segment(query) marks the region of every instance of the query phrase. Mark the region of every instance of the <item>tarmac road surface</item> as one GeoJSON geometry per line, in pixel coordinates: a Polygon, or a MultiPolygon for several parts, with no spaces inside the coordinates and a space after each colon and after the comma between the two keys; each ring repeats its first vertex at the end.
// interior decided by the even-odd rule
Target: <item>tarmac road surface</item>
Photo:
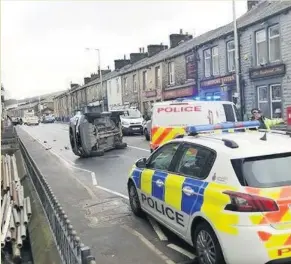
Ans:
{"type": "Polygon", "coordinates": [[[140,158],[149,156],[149,142],[142,136],[138,135],[124,138],[124,141],[128,144],[128,148],[121,150],[115,150],[108,152],[102,157],[97,157],[82,159],[74,155],[70,148],[68,124],[53,123],[55,124],[41,124],[37,126],[18,126],[17,130],[20,138],[52,188],[52,189],[84,243],[90,247],[95,255],[97,263],[108,264],[118,263],[123,264],[157,264],[161,263],[176,264],[196,263],[192,248],[186,244],[172,233],[161,226],[151,218],[139,219],[132,214],[128,204],[128,196],[126,186],[129,171],[136,160],[140,158]]]}

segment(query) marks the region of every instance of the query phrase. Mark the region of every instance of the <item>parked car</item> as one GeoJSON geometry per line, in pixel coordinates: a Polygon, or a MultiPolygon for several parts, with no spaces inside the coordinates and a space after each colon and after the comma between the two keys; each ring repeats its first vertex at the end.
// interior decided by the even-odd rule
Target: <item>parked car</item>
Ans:
{"type": "Polygon", "coordinates": [[[47,116],[43,116],[41,122],[44,123],[54,123],[55,121],[55,117],[52,115],[45,115],[47,116]]]}

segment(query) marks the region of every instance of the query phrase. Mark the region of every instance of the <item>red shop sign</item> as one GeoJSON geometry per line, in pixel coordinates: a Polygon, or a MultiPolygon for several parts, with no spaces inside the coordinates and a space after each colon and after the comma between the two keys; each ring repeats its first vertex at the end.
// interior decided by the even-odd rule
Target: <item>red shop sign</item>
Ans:
{"type": "Polygon", "coordinates": [[[182,97],[194,95],[193,94],[194,89],[191,87],[189,88],[178,89],[166,91],[162,94],[164,94],[164,99],[169,99],[182,97]]]}

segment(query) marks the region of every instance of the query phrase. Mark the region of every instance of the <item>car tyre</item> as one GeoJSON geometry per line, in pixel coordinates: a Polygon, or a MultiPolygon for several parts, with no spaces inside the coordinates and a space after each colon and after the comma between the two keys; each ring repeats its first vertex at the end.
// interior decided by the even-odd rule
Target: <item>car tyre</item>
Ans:
{"type": "Polygon", "coordinates": [[[144,215],[144,213],[141,207],[141,206],[138,195],[137,190],[135,186],[131,181],[128,186],[128,190],[130,206],[132,211],[134,214],[135,215],[139,217],[143,217],[144,215]]]}
{"type": "Polygon", "coordinates": [[[150,137],[146,128],[144,131],[145,138],[148,142],[150,139],[150,137]]]}
{"type": "Polygon", "coordinates": [[[212,264],[225,264],[225,262],[222,251],[221,247],[215,233],[209,224],[205,222],[201,222],[203,223],[198,224],[194,232],[193,238],[193,242],[195,246],[195,251],[197,258],[199,264],[211,263],[212,264]],[[211,256],[211,262],[207,262],[206,258],[210,258],[208,257],[211,256]],[[208,254],[206,251],[204,250],[208,250],[208,254]]]}
{"type": "Polygon", "coordinates": [[[127,143],[123,142],[121,143],[119,143],[115,145],[115,148],[118,149],[123,149],[127,147],[127,143]]]}

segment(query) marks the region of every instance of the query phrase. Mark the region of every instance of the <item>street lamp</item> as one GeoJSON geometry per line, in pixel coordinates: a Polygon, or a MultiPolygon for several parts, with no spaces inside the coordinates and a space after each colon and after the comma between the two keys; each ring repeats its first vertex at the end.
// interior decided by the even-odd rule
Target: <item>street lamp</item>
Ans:
{"type": "Polygon", "coordinates": [[[236,85],[237,89],[236,92],[240,93],[240,85],[239,68],[239,51],[238,34],[237,28],[236,13],[235,0],[232,0],[233,18],[234,35],[235,51],[235,67],[236,81],[236,85]]]}
{"type": "MultiPolygon", "coordinates": [[[[86,48],[87,51],[93,51],[91,50],[97,51],[98,61],[98,69],[97,69],[99,72],[100,79],[101,85],[101,90],[103,94],[103,81],[101,67],[100,51],[100,49],[94,48],[86,48]]],[[[96,88],[96,99],[98,96],[98,92],[96,88]]]]}

